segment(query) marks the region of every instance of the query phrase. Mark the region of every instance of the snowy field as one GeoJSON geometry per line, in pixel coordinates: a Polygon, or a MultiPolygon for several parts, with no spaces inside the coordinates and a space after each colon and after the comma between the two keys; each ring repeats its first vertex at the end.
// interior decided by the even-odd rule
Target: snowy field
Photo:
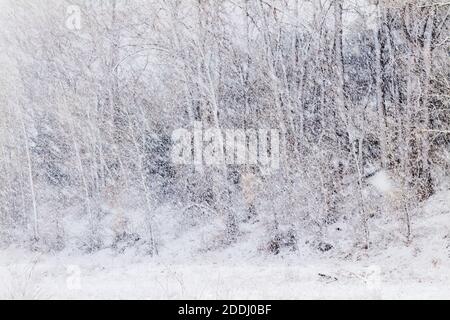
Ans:
{"type": "Polygon", "coordinates": [[[329,260],[325,261],[291,262],[287,265],[285,261],[271,262],[264,261],[249,263],[234,264],[226,262],[216,263],[208,262],[186,265],[147,261],[133,261],[123,258],[112,257],[107,254],[86,257],[54,256],[36,257],[35,263],[24,263],[19,252],[4,251],[2,255],[1,280],[1,298],[12,299],[391,299],[408,298],[417,299],[450,297],[450,266],[448,261],[405,260],[399,259],[394,265],[385,260],[368,259],[358,263],[329,260]]]}
{"type": "MultiPolygon", "coordinates": [[[[220,252],[190,256],[177,255],[169,250],[155,258],[138,256],[134,254],[118,255],[106,249],[91,255],[73,254],[67,251],[54,255],[42,255],[12,248],[0,252],[0,297],[8,299],[307,299],[413,299],[450,298],[450,215],[448,203],[450,192],[442,192],[431,199],[423,208],[422,216],[415,219],[413,241],[408,245],[401,243],[394,247],[382,250],[376,247],[366,252],[344,255],[338,254],[316,254],[302,250],[297,254],[289,254],[274,256],[246,253],[243,245],[229,248],[220,252]]],[[[187,239],[180,239],[177,245],[181,246],[187,239]]]]}

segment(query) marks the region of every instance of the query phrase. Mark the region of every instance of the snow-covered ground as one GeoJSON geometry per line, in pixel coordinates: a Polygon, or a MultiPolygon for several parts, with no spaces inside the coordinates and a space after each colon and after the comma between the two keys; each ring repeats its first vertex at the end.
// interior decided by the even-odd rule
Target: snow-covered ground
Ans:
{"type": "Polygon", "coordinates": [[[268,261],[234,263],[224,262],[207,262],[192,264],[167,264],[159,262],[112,257],[107,254],[98,254],[90,257],[50,256],[35,257],[34,262],[24,264],[23,256],[18,252],[7,251],[2,253],[1,281],[1,297],[9,299],[66,299],[119,299],[308,299],[337,299],[446,298],[450,298],[450,267],[448,259],[412,258],[411,250],[405,250],[404,255],[395,257],[384,256],[355,262],[331,260],[314,260],[306,262],[268,261]]]}
{"type": "Polygon", "coordinates": [[[131,299],[324,299],[337,299],[450,298],[450,191],[442,191],[427,202],[413,224],[414,237],[409,246],[401,242],[385,250],[378,246],[363,253],[355,253],[348,256],[304,253],[273,256],[259,254],[238,256],[236,252],[245,252],[245,247],[235,247],[211,254],[201,254],[184,258],[169,252],[156,258],[127,254],[118,255],[106,249],[91,255],[80,255],[66,251],[53,255],[42,255],[11,247],[0,252],[0,297],[18,299],[22,298],[55,299],[63,298],[112,299],[120,298],[131,299]]]}

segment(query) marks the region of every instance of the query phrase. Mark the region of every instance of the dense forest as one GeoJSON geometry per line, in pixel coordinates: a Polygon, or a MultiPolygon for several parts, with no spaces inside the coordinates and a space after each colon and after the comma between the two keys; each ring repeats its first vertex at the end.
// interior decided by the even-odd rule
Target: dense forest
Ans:
{"type": "MultiPolygon", "coordinates": [[[[120,253],[136,247],[142,255],[156,256],[171,246],[172,239],[189,230],[203,230],[200,251],[212,251],[231,246],[250,234],[257,250],[270,254],[299,251],[306,244],[320,254],[337,248],[341,231],[352,248],[363,251],[377,245],[381,232],[373,233],[375,221],[394,226],[393,234],[407,245],[414,239],[413,222],[422,203],[450,184],[450,63],[449,46],[450,2],[442,0],[166,0],[43,1],[15,0],[2,10],[0,104],[0,245],[14,245],[42,252],[56,252],[69,247],[88,254],[108,247],[120,253]],[[242,161],[201,161],[211,132],[223,134],[236,130],[244,134],[242,161]],[[194,160],[185,164],[173,160],[179,131],[188,132],[187,143],[193,147],[186,155],[194,160]],[[262,161],[251,161],[252,140],[259,142],[253,152],[260,156],[264,153],[278,163],[270,168],[262,161]]],[[[220,150],[226,146],[218,138],[220,150]]]]}

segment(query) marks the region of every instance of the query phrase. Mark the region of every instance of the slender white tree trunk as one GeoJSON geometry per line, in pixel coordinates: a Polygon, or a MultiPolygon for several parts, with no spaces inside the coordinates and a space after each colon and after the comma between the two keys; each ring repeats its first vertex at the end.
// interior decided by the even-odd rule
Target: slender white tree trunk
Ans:
{"type": "Polygon", "coordinates": [[[382,168],[387,168],[387,131],[386,112],[385,105],[384,101],[382,85],[383,85],[382,72],[383,65],[382,64],[382,50],[380,38],[382,29],[381,24],[382,23],[380,9],[378,1],[377,0],[376,7],[376,22],[374,32],[375,56],[375,76],[376,82],[375,86],[376,94],[376,99],[378,114],[379,130],[379,135],[381,158],[381,164],[382,168]]]}
{"type": "Polygon", "coordinates": [[[37,202],[36,199],[34,183],[32,166],[32,162],[28,138],[28,134],[26,130],[24,121],[22,116],[21,120],[22,128],[24,136],[25,147],[27,159],[28,175],[29,179],[30,189],[32,199],[33,213],[33,231],[34,239],[37,240],[39,239],[38,218],[37,202]]]}

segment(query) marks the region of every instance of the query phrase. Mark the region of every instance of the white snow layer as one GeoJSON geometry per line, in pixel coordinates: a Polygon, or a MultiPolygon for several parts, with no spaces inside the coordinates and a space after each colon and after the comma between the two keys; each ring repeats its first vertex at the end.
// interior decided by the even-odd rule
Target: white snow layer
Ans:
{"type": "MultiPolygon", "coordinates": [[[[363,253],[359,249],[346,255],[313,254],[305,251],[294,254],[276,256],[243,254],[245,246],[227,248],[219,253],[209,254],[205,253],[183,260],[182,255],[177,257],[172,253],[156,257],[143,257],[132,254],[117,255],[107,249],[91,255],[75,255],[67,251],[54,255],[31,254],[21,249],[9,248],[0,252],[0,297],[8,299],[216,299],[407,299],[450,298],[450,191],[442,191],[429,200],[423,207],[413,222],[413,239],[409,244],[399,241],[389,248],[375,245],[363,253]]],[[[384,187],[387,179],[383,178],[380,184],[384,187]]],[[[183,251],[181,239],[178,250],[183,251]]]]}

